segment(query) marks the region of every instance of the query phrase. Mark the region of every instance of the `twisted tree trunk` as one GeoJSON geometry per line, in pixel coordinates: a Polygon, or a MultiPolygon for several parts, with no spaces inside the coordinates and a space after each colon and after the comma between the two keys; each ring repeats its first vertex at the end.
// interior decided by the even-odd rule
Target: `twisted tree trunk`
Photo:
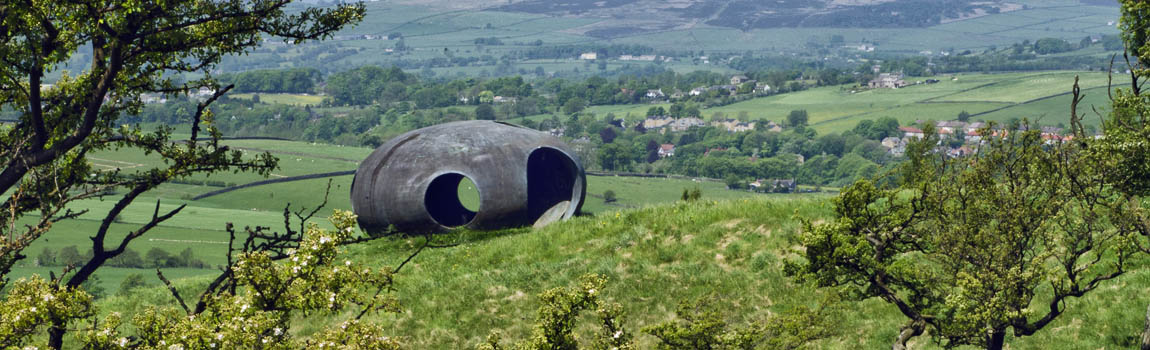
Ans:
{"type": "Polygon", "coordinates": [[[924,333],[926,323],[920,320],[915,320],[901,328],[898,337],[892,347],[892,350],[907,350],[908,348],[906,343],[911,339],[924,333]]]}
{"type": "Polygon", "coordinates": [[[1142,335],[1141,344],[1141,350],[1150,350],[1150,306],[1148,306],[1146,317],[1146,327],[1142,335]]]}
{"type": "Polygon", "coordinates": [[[1004,348],[1005,342],[1005,337],[1006,333],[1005,330],[995,330],[988,336],[988,340],[986,350],[1000,350],[1004,348]]]}

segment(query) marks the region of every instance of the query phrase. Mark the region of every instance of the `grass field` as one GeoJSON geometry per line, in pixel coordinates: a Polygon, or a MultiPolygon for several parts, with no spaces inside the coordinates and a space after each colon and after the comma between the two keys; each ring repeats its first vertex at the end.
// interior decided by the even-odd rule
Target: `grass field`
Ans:
{"type": "MultiPolygon", "coordinates": [[[[660,205],[583,217],[536,230],[526,228],[491,232],[460,232],[444,238],[460,245],[423,251],[396,277],[397,294],[403,307],[403,313],[374,316],[373,320],[386,324],[390,335],[399,336],[412,348],[429,349],[472,348],[494,330],[502,333],[505,340],[527,338],[539,301],[536,295],[549,288],[572,285],[581,274],[594,273],[606,276],[610,281],[600,297],[622,304],[626,312],[622,325],[635,334],[640,349],[654,348],[656,339],[638,332],[642,327],[675,319],[673,312],[679,302],[706,296],[718,296],[715,308],[721,311],[728,322],[737,325],[767,317],[800,305],[813,305],[822,294],[809,285],[798,284],[782,273],[783,262],[795,258],[795,236],[801,226],[796,217],[819,221],[830,217],[829,203],[817,198],[784,196],[660,205]]],[[[1141,329],[1144,307],[1150,300],[1150,273],[1139,269],[1080,299],[1070,300],[1069,311],[1035,336],[1010,340],[1010,349],[1080,348],[1084,349],[1127,348],[1141,329]]],[[[904,320],[895,308],[876,299],[847,305],[836,336],[813,344],[812,349],[868,349],[888,347],[904,320]]],[[[377,266],[393,266],[406,258],[418,240],[380,240],[345,248],[351,260],[377,266]]],[[[103,300],[100,305],[129,313],[147,304],[170,305],[171,298],[157,287],[126,298],[114,297],[103,300]]],[[[347,315],[320,315],[299,324],[304,335],[347,315]]],[[[580,318],[579,337],[586,340],[595,329],[591,318],[580,318]]],[[[924,335],[910,344],[913,349],[940,349],[924,335]]],[[[204,282],[203,278],[192,278],[178,283],[188,294],[204,282]]]]}
{"type": "Polygon", "coordinates": [[[240,93],[236,94],[228,94],[230,98],[249,100],[255,95],[259,96],[260,102],[272,104],[283,104],[299,106],[317,106],[322,102],[324,97],[319,95],[301,94],[266,93],[252,94],[254,93],[240,93]]]}
{"type": "MultiPolygon", "coordinates": [[[[1036,118],[1041,116],[1044,124],[1068,123],[1069,117],[1069,93],[1076,75],[1080,76],[1080,84],[1089,97],[1082,105],[1106,106],[1106,73],[1059,71],[997,74],[962,74],[938,77],[942,81],[936,84],[910,86],[898,89],[883,89],[852,91],[849,86],[822,87],[800,92],[777,95],[704,110],[707,115],[720,111],[731,117],[745,111],[754,119],[782,121],[791,110],[805,109],[809,114],[809,123],[820,133],[840,132],[853,128],[860,120],[894,117],[905,125],[916,120],[952,120],[963,110],[974,115],[973,119],[1004,121],[1013,118],[1036,118]]],[[[1088,118],[1087,123],[1098,124],[1097,118],[1088,118]]],[[[908,78],[911,82],[923,78],[908,78]]]]}

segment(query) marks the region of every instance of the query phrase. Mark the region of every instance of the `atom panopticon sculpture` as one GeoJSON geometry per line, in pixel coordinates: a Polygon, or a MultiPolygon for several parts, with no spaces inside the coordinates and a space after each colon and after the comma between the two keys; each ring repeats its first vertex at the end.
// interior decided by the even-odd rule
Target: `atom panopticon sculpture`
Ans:
{"type": "Polygon", "coordinates": [[[492,229],[529,225],[540,226],[574,216],[580,209],[585,195],[586,183],[583,166],[573,150],[559,139],[535,130],[498,122],[484,121],[463,121],[437,125],[404,133],[380,146],[357,169],[351,190],[351,202],[362,229],[374,235],[392,234],[389,228],[393,227],[402,233],[444,232],[453,228],[492,229]],[[480,197],[478,210],[474,212],[463,206],[458,196],[459,183],[466,177],[475,184],[480,197]]]}

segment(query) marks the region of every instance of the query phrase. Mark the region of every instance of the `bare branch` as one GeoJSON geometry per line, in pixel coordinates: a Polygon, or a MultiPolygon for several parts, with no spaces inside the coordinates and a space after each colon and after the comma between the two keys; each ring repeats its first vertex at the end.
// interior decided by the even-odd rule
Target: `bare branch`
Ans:
{"type": "Polygon", "coordinates": [[[192,315],[191,311],[188,307],[179,293],[169,280],[164,276],[159,268],[157,268],[156,271],[158,277],[164,284],[170,292],[187,314],[192,315]]]}

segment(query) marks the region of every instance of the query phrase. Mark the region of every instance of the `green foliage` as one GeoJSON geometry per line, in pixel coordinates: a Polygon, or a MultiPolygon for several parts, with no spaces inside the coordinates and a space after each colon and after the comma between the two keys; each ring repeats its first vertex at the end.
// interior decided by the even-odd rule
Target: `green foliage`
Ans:
{"type": "Polygon", "coordinates": [[[21,279],[16,281],[0,300],[0,348],[9,349],[20,349],[25,347],[35,335],[54,319],[74,320],[92,316],[92,296],[80,289],[60,287],[57,283],[36,277],[29,279],[21,279]]]}
{"type": "Polygon", "coordinates": [[[475,109],[475,113],[476,119],[481,120],[495,120],[496,118],[495,112],[493,107],[489,104],[481,104],[475,109]]]}
{"type": "MultiPolygon", "coordinates": [[[[578,287],[563,287],[550,289],[538,295],[543,305],[537,310],[537,318],[530,338],[514,345],[512,349],[527,350],[574,350],[583,348],[607,350],[619,350],[634,349],[631,334],[625,330],[621,323],[623,312],[621,304],[603,301],[600,296],[601,292],[606,285],[606,278],[599,275],[585,275],[580,278],[578,287]],[[580,314],[586,310],[592,310],[599,319],[600,325],[595,338],[591,344],[580,345],[574,334],[580,314]]],[[[477,345],[477,350],[494,350],[505,349],[500,344],[500,336],[497,333],[490,335],[486,343],[477,345]]]]}
{"type": "MultiPolygon", "coordinates": [[[[813,310],[804,306],[790,311],[782,315],[774,315],[763,321],[740,327],[732,327],[714,303],[719,298],[713,295],[692,302],[684,301],[680,302],[676,315],[682,320],[665,322],[657,325],[645,327],[642,331],[659,338],[658,349],[678,349],[797,349],[812,341],[833,336],[839,333],[838,310],[835,306],[822,305],[813,310]]],[[[834,300],[828,299],[823,302],[834,304],[834,300]]]]}
{"type": "Polygon", "coordinates": [[[687,189],[688,188],[684,188],[680,199],[686,202],[691,202],[698,201],[702,196],[702,191],[700,187],[696,185],[695,187],[687,189]]]}
{"type": "Polygon", "coordinates": [[[857,181],[834,200],[837,221],[818,225],[807,222],[802,238],[806,261],[790,268],[799,278],[812,280],[825,287],[838,287],[858,299],[878,297],[897,307],[908,320],[895,346],[926,330],[946,346],[970,345],[1001,349],[1009,328],[1018,337],[1033,335],[1067,310],[1066,299],[1082,297],[1132,268],[1130,259],[1137,250],[1134,227],[1129,225],[1134,209],[1105,182],[1105,168],[1074,143],[1047,145],[1036,131],[1011,133],[1008,137],[990,139],[973,159],[950,159],[932,153],[938,138],[928,126],[928,137],[908,147],[909,160],[900,167],[898,187],[889,187],[867,180],[857,181]],[[1053,300],[1048,308],[1031,307],[1039,300],[1053,300]]]}
{"type": "Polygon", "coordinates": [[[789,127],[796,128],[805,126],[808,124],[809,118],[808,114],[806,110],[792,110],[787,116],[787,124],[789,127]]]}
{"type": "Polygon", "coordinates": [[[122,281],[116,294],[119,295],[127,295],[131,294],[133,290],[146,286],[143,275],[139,273],[130,274],[122,281]]]}
{"type": "Polygon", "coordinates": [[[1051,54],[1064,52],[1072,50],[1071,44],[1063,39],[1051,38],[1043,38],[1035,41],[1033,49],[1034,48],[1035,53],[1042,54],[1051,54]]]}
{"type": "Polygon", "coordinates": [[[348,309],[364,313],[398,311],[398,301],[387,292],[393,279],[390,268],[368,268],[340,258],[339,244],[349,239],[354,232],[355,216],[348,212],[336,212],[331,219],[334,229],[329,231],[310,225],[299,244],[299,248],[290,252],[282,263],[272,260],[267,250],[241,254],[232,271],[236,285],[235,293],[223,289],[219,294],[206,295],[204,312],[186,314],[169,307],[150,307],[132,318],[133,336],[121,333],[122,317],[115,312],[80,334],[80,342],[88,349],[112,349],[127,346],[145,349],[169,349],[173,347],[188,349],[287,349],[310,348],[361,349],[399,349],[398,339],[384,336],[384,330],[376,325],[362,322],[356,317],[333,323],[311,337],[302,337],[292,332],[293,318],[318,313],[337,313],[348,309]]]}
{"type": "Polygon", "coordinates": [[[586,108],[586,102],[580,98],[571,98],[566,101],[563,105],[563,112],[569,115],[573,115],[582,111],[586,108]]]}

